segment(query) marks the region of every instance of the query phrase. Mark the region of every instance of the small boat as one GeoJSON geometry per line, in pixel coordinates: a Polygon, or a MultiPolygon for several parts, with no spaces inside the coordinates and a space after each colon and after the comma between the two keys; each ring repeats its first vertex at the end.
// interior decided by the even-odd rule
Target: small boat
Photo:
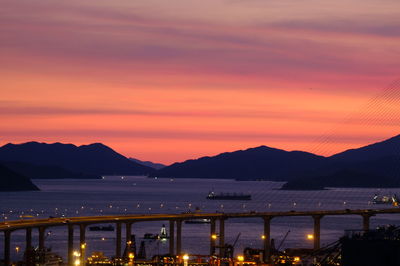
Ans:
{"type": "Polygon", "coordinates": [[[158,234],[145,233],[143,237],[143,239],[154,240],[158,239],[160,238],[158,234]]]}
{"type": "Polygon", "coordinates": [[[236,193],[224,193],[216,194],[215,192],[211,191],[210,191],[206,198],[206,199],[213,200],[251,200],[251,196],[250,194],[236,193]]]}
{"type": "Polygon", "coordinates": [[[377,196],[379,195],[375,194],[372,201],[373,204],[392,204],[394,206],[398,206],[399,202],[399,201],[396,194],[393,194],[393,196],[385,196],[379,197],[377,196]]]}
{"type": "Polygon", "coordinates": [[[109,226],[93,226],[89,227],[89,231],[114,231],[114,227],[111,225],[107,225],[109,226]]]}
{"type": "Polygon", "coordinates": [[[156,234],[146,233],[144,234],[143,239],[154,240],[164,240],[169,238],[169,236],[166,231],[165,225],[163,224],[160,231],[160,234],[156,234]]]}
{"type": "Polygon", "coordinates": [[[211,220],[209,219],[205,219],[206,218],[202,219],[197,219],[187,220],[186,219],[185,224],[207,224],[211,223],[211,220]]]}

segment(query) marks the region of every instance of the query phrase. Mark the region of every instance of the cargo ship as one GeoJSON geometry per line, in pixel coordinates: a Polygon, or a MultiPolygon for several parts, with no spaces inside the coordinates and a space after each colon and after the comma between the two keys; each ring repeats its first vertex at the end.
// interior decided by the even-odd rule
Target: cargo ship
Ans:
{"type": "Polygon", "coordinates": [[[251,200],[251,196],[250,194],[236,193],[222,193],[216,194],[215,192],[211,191],[210,191],[207,196],[206,199],[213,200],[251,200]]]}
{"type": "Polygon", "coordinates": [[[377,194],[375,194],[372,201],[373,204],[390,204],[394,206],[398,206],[399,202],[399,201],[396,194],[395,194],[392,196],[383,196],[379,198],[377,194]]]}
{"type": "Polygon", "coordinates": [[[209,219],[203,218],[205,219],[196,219],[186,220],[185,223],[188,224],[210,224],[211,222],[211,220],[209,219]]]}

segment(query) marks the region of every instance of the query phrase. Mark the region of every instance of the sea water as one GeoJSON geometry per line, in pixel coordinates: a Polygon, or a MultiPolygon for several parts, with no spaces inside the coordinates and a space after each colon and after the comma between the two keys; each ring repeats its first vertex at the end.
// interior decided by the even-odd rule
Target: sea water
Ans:
{"type": "MultiPolygon", "coordinates": [[[[0,221],[36,218],[111,215],[169,213],[181,213],[198,209],[202,212],[228,212],[323,210],[391,208],[393,206],[380,204],[376,205],[372,204],[373,194],[384,195],[400,194],[400,189],[374,189],[336,188],[318,191],[289,191],[279,190],[283,183],[262,181],[240,181],[221,179],[178,179],[117,176],[96,180],[33,180],[41,190],[32,192],[0,192],[0,221]],[[208,191],[252,194],[252,200],[248,201],[206,200],[208,191]]],[[[271,236],[275,241],[276,247],[283,249],[289,247],[298,247],[311,248],[313,243],[305,237],[313,232],[313,221],[311,217],[278,217],[271,220],[271,236]]],[[[242,253],[245,247],[262,248],[263,221],[259,218],[238,218],[225,220],[225,243],[232,244],[238,238],[235,248],[235,254],[242,253]]],[[[182,251],[192,254],[209,254],[210,224],[187,224],[183,223],[182,232],[182,251]]],[[[362,229],[362,217],[355,215],[323,217],[321,221],[321,245],[334,242],[343,235],[345,229],[362,229]]],[[[168,253],[168,241],[141,239],[145,233],[159,234],[164,223],[169,230],[168,221],[133,223],[132,232],[136,237],[137,249],[143,240],[148,258],[157,254],[168,253]]],[[[94,251],[101,251],[111,258],[115,253],[115,232],[91,231],[87,229],[86,236],[87,250],[85,255],[89,255],[94,251]]],[[[46,247],[66,258],[67,242],[67,227],[51,227],[46,230],[46,247]]],[[[24,246],[25,230],[12,232],[12,260],[22,259],[24,246]]],[[[391,224],[400,225],[398,213],[391,215],[379,215],[371,218],[371,227],[391,224]]],[[[79,228],[75,226],[75,249],[79,248],[79,228]]],[[[0,256],[3,257],[4,236],[0,234],[0,256]]],[[[38,232],[33,230],[33,245],[38,245],[38,232]]]]}

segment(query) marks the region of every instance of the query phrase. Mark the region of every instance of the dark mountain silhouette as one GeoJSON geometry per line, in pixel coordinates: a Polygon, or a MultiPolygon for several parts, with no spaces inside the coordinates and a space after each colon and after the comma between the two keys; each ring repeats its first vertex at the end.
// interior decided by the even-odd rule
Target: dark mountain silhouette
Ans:
{"type": "Polygon", "coordinates": [[[7,144],[0,148],[0,161],[7,162],[21,162],[39,166],[54,166],[66,169],[66,170],[81,174],[96,175],[145,175],[151,173],[155,169],[138,164],[119,154],[110,148],[100,143],[96,143],[88,145],[76,146],[72,144],[66,144],[58,143],[50,144],[34,142],[29,142],[22,144],[7,144]]]}
{"type": "Polygon", "coordinates": [[[400,157],[400,135],[396,136],[378,143],[371,144],[357,149],[350,149],[332,156],[329,159],[334,162],[343,162],[347,163],[367,161],[372,160],[376,160],[384,157],[388,157],[395,156],[400,157]]]}
{"type": "Polygon", "coordinates": [[[149,161],[142,161],[138,159],[132,158],[128,158],[131,160],[137,163],[145,166],[150,167],[157,170],[161,169],[165,167],[167,166],[165,165],[160,163],[156,163],[149,161]]]}
{"type": "Polygon", "coordinates": [[[39,190],[38,187],[33,184],[30,180],[30,179],[13,171],[6,167],[0,164],[0,191],[30,191],[39,190]]]}
{"type": "Polygon", "coordinates": [[[54,178],[61,179],[100,179],[102,176],[80,173],[76,173],[57,166],[39,165],[35,165],[27,163],[21,162],[2,162],[5,166],[14,171],[31,179],[56,179],[54,178]]]}
{"type": "Polygon", "coordinates": [[[280,181],[284,180],[289,180],[294,178],[314,167],[318,167],[323,161],[324,157],[319,156],[309,153],[298,151],[289,152],[264,146],[254,148],[221,154],[213,157],[205,157],[195,160],[190,160],[180,163],[175,163],[160,170],[152,174],[152,176],[164,177],[187,178],[224,178],[247,179],[260,179],[280,181]]]}
{"type": "Polygon", "coordinates": [[[324,157],[304,152],[297,151],[289,152],[264,146],[236,152],[225,153],[212,157],[206,157],[173,164],[155,172],[152,176],[165,177],[212,178],[233,178],[243,180],[262,179],[274,181],[288,181],[286,188],[316,189],[328,186],[357,187],[399,187],[400,173],[400,135],[387,140],[356,149],[349,150],[329,157],[324,157]]]}
{"type": "Polygon", "coordinates": [[[400,183],[399,179],[393,178],[388,177],[380,175],[372,174],[366,171],[364,172],[355,171],[350,169],[343,169],[333,174],[328,176],[308,177],[303,177],[292,180],[284,184],[281,189],[286,190],[319,190],[324,189],[327,187],[348,187],[371,188],[381,188],[400,187],[400,183]]]}

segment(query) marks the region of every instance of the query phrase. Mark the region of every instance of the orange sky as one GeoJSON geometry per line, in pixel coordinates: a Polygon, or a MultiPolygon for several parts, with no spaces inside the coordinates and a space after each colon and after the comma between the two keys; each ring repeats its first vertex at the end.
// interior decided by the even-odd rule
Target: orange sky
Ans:
{"type": "Polygon", "coordinates": [[[398,129],[399,106],[395,101],[399,85],[391,83],[397,79],[400,66],[400,2],[394,0],[374,1],[342,0],[323,4],[319,1],[234,1],[212,0],[194,1],[158,0],[136,1],[101,1],[3,0],[0,21],[0,76],[2,81],[0,85],[0,145],[30,141],[59,142],[82,144],[101,142],[128,156],[165,163],[263,145],[292,150],[299,149],[325,155],[384,139],[400,133],[398,129]]]}

